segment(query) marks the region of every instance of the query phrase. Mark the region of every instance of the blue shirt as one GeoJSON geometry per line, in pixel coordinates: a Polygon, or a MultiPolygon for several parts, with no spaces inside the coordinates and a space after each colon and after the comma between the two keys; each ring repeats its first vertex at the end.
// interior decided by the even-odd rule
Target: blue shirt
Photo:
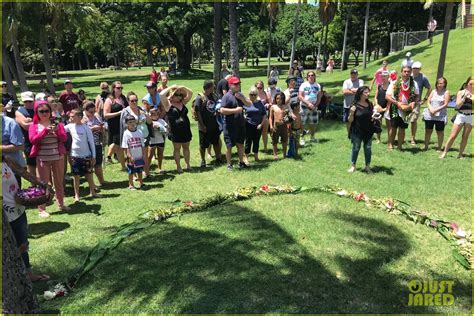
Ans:
{"type": "Polygon", "coordinates": [[[148,93],[141,99],[144,100],[151,105],[150,106],[155,108],[156,110],[159,107],[160,103],[160,94],[158,93],[156,93],[156,98],[155,96],[156,102],[157,103],[153,103],[153,99],[151,95],[148,93]]]}
{"type": "Polygon", "coordinates": [[[263,118],[266,114],[266,110],[263,104],[260,100],[258,100],[250,106],[245,108],[247,116],[247,122],[252,125],[257,126],[262,123],[263,118]]]}
{"type": "MultiPolygon", "coordinates": [[[[235,98],[234,94],[232,91],[228,91],[224,96],[221,101],[221,106],[222,108],[226,108],[233,109],[239,107],[243,107],[243,103],[239,100],[235,98]]],[[[240,126],[245,126],[245,120],[243,116],[243,115],[242,111],[241,113],[232,114],[228,115],[223,115],[224,117],[224,122],[227,127],[240,126]]]]}
{"type": "MultiPolygon", "coordinates": [[[[2,115],[2,145],[12,145],[19,146],[24,145],[24,137],[21,128],[14,119],[7,117],[2,115]]],[[[21,167],[26,167],[26,163],[21,151],[17,151],[9,153],[3,152],[2,154],[11,158],[17,162],[21,167]]]]}

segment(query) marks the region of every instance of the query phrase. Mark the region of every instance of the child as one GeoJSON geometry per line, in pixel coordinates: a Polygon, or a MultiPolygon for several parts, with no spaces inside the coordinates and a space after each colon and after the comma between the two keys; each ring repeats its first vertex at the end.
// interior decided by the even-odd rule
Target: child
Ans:
{"type": "Polygon", "coordinates": [[[150,145],[148,154],[148,158],[150,162],[151,162],[157,151],[158,168],[158,172],[161,174],[165,172],[162,168],[162,164],[164,155],[165,139],[167,133],[167,129],[168,125],[160,116],[158,109],[150,109],[150,116],[153,122],[153,137],[150,138],[150,145]]]}
{"type": "Polygon", "coordinates": [[[92,170],[95,163],[96,154],[93,135],[91,130],[87,125],[82,123],[83,113],[78,109],[74,109],[70,111],[69,115],[71,123],[65,126],[65,130],[71,135],[72,141],[70,154],[72,171],[74,176],[73,178],[75,197],[75,201],[78,202],[80,198],[80,177],[85,176],[89,185],[90,193],[91,197],[98,197],[95,191],[96,190],[92,175],[92,170]]]}
{"type": "Polygon", "coordinates": [[[285,94],[282,92],[278,92],[275,96],[273,103],[270,109],[270,119],[269,119],[272,135],[273,155],[275,160],[279,159],[278,158],[277,151],[278,140],[280,139],[282,144],[283,154],[283,158],[286,158],[288,138],[288,131],[285,120],[285,116],[288,116],[288,112],[286,111],[285,100],[285,94]]]}
{"type": "Polygon", "coordinates": [[[127,158],[127,167],[129,182],[129,190],[136,190],[133,183],[134,175],[138,178],[140,185],[139,189],[144,187],[142,176],[143,168],[145,164],[144,158],[145,158],[145,145],[143,136],[141,132],[137,128],[137,122],[134,116],[130,115],[131,116],[126,117],[125,121],[127,125],[127,130],[124,131],[121,147],[126,150],[127,158]]]}

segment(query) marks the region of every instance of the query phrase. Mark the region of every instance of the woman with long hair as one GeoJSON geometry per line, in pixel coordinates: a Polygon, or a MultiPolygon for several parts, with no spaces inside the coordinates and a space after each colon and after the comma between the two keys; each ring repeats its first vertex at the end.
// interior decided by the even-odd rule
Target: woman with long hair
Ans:
{"type": "MultiPolygon", "coordinates": [[[[37,172],[41,181],[45,183],[49,183],[52,175],[56,198],[59,208],[65,212],[71,209],[64,205],[64,156],[66,153],[65,143],[68,139],[63,124],[51,120],[52,114],[50,105],[45,101],[35,101],[33,122],[29,128],[29,137],[32,147],[30,157],[36,157],[37,172]]],[[[49,217],[49,213],[46,212],[46,205],[43,204],[38,207],[40,217],[49,217]]]]}
{"type": "Polygon", "coordinates": [[[459,152],[458,156],[459,160],[464,158],[464,151],[467,144],[468,138],[471,132],[472,128],[472,88],[474,84],[474,78],[471,76],[469,76],[462,88],[457,94],[456,103],[456,108],[458,111],[450,136],[446,144],[443,152],[440,157],[441,159],[445,158],[448,152],[462,128],[463,129],[459,152]]]}
{"type": "Polygon", "coordinates": [[[362,144],[363,142],[365,161],[365,171],[368,173],[372,173],[370,168],[371,158],[371,149],[372,139],[374,132],[374,127],[372,115],[373,115],[373,106],[369,99],[370,90],[368,86],[359,87],[355,95],[353,103],[350,109],[348,121],[351,123],[350,128],[350,136],[352,144],[352,148],[351,161],[352,165],[348,171],[349,173],[353,173],[356,169],[357,158],[362,144]]]}
{"type": "Polygon", "coordinates": [[[125,97],[122,93],[123,87],[122,83],[119,81],[115,81],[112,85],[112,97],[105,100],[104,105],[104,118],[107,119],[108,125],[108,143],[109,147],[107,157],[108,162],[112,162],[111,155],[116,154],[119,161],[122,167],[122,170],[126,170],[124,156],[123,151],[120,147],[120,141],[121,137],[120,130],[120,119],[123,109],[127,107],[128,103],[125,97]]]}
{"type": "Polygon", "coordinates": [[[173,143],[173,154],[176,164],[178,173],[183,173],[180,162],[180,155],[181,147],[183,150],[184,158],[186,165],[186,170],[190,172],[190,151],[189,147],[192,136],[188,114],[188,110],[186,104],[191,100],[193,92],[188,87],[174,85],[168,88],[167,88],[160,92],[160,97],[161,103],[167,113],[167,117],[170,128],[169,138],[173,143]]]}
{"type": "Polygon", "coordinates": [[[425,132],[424,151],[429,150],[428,149],[434,126],[436,129],[438,140],[437,150],[441,152],[444,138],[444,131],[447,120],[447,109],[450,98],[450,94],[447,88],[447,79],[443,77],[436,80],[436,87],[430,94],[428,98],[428,108],[424,110],[423,115],[425,123],[425,132]]]}
{"type": "MultiPolygon", "coordinates": [[[[265,90],[263,81],[259,80],[257,80],[255,84],[258,93],[257,96],[257,100],[261,101],[264,106],[265,106],[266,112],[267,117],[268,117],[269,111],[270,106],[272,102],[268,97],[268,95],[265,90]]],[[[268,120],[265,120],[262,125],[261,130],[261,135],[263,142],[263,149],[266,153],[267,149],[269,128],[268,120]]]]}
{"type": "MultiPolygon", "coordinates": [[[[389,76],[389,71],[381,71],[381,84],[377,85],[377,89],[375,93],[374,104],[379,107],[379,112],[382,113],[385,119],[387,131],[387,139],[390,134],[390,113],[387,100],[385,98],[388,87],[390,85],[389,76]]],[[[377,143],[381,143],[381,133],[377,133],[377,143]]]]}

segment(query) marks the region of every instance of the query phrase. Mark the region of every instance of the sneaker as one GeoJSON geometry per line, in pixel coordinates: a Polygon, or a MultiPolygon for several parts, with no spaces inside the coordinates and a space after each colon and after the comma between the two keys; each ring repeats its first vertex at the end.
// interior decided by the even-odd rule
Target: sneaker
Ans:
{"type": "Polygon", "coordinates": [[[356,169],[356,167],[352,166],[347,170],[347,172],[352,173],[354,173],[356,169]]]}
{"type": "Polygon", "coordinates": [[[249,166],[243,162],[240,162],[239,165],[239,169],[247,169],[249,166]]]}
{"type": "Polygon", "coordinates": [[[203,160],[202,159],[200,167],[202,168],[206,168],[206,162],[207,161],[203,160]]]}
{"type": "Polygon", "coordinates": [[[232,171],[233,169],[233,165],[232,164],[228,164],[227,166],[227,170],[232,171]]]}
{"type": "Polygon", "coordinates": [[[40,211],[39,212],[39,217],[44,218],[46,218],[50,217],[50,214],[47,212],[43,210],[42,210],[40,211]]]}
{"type": "Polygon", "coordinates": [[[300,146],[303,147],[305,146],[305,142],[304,139],[301,139],[300,142],[300,146]]]}
{"type": "Polygon", "coordinates": [[[367,172],[365,173],[372,174],[373,174],[373,172],[369,166],[366,166],[364,170],[367,172]]]}

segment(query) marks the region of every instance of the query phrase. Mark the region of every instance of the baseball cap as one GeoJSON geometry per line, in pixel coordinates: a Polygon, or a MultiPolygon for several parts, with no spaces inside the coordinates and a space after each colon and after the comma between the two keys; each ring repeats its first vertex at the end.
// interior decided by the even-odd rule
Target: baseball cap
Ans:
{"type": "Polygon", "coordinates": [[[411,57],[411,52],[407,52],[406,55],[406,57],[411,57]]]}
{"type": "Polygon", "coordinates": [[[38,101],[45,101],[46,99],[46,94],[44,93],[39,93],[35,96],[35,100],[38,101]]]}
{"type": "Polygon", "coordinates": [[[228,79],[228,83],[231,85],[240,84],[240,82],[241,82],[239,77],[233,76],[232,77],[228,79]]]}
{"type": "Polygon", "coordinates": [[[358,70],[356,69],[352,69],[350,72],[350,74],[358,74],[358,70]]]}
{"type": "Polygon", "coordinates": [[[3,86],[7,85],[7,82],[3,81],[1,81],[1,85],[3,86]]]}
{"type": "Polygon", "coordinates": [[[286,81],[287,83],[291,81],[291,80],[295,80],[296,82],[296,77],[291,75],[287,77],[286,81]]]}
{"type": "Polygon", "coordinates": [[[144,86],[147,88],[157,87],[157,84],[155,82],[151,81],[150,81],[144,86]]]}
{"type": "Polygon", "coordinates": [[[68,84],[69,83],[73,84],[71,83],[73,82],[69,79],[68,79],[64,81],[64,85],[68,84]]]}
{"type": "Polygon", "coordinates": [[[34,96],[33,92],[29,91],[26,91],[21,93],[21,98],[22,102],[30,101],[34,101],[34,96]]]}
{"type": "Polygon", "coordinates": [[[415,62],[412,64],[412,68],[415,68],[420,69],[422,66],[421,62],[415,61],[417,62],[415,62]]]}
{"type": "Polygon", "coordinates": [[[136,118],[134,116],[130,115],[125,118],[125,122],[136,121],[136,118]]]}

